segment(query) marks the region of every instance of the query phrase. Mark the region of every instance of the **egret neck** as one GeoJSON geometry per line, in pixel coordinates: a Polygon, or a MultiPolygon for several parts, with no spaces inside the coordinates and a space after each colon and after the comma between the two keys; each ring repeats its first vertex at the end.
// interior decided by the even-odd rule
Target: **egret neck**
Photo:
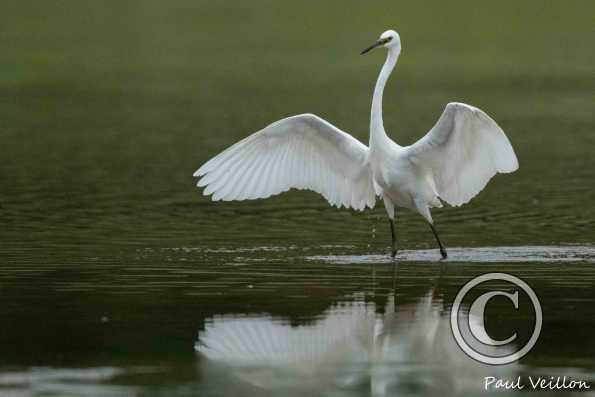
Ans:
{"type": "Polygon", "coordinates": [[[384,88],[388,79],[394,68],[399,57],[400,49],[390,47],[388,51],[386,60],[382,68],[377,80],[373,96],[371,111],[370,132],[369,146],[372,151],[378,145],[382,145],[389,139],[384,129],[382,115],[382,101],[384,88]]]}

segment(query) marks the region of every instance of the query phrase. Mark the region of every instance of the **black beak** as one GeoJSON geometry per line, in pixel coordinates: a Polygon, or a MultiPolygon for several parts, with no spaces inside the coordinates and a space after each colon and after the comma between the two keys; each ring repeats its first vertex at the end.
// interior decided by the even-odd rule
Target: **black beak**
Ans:
{"type": "Polygon", "coordinates": [[[367,53],[373,49],[386,43],[386,41],[382,40],[377,40],[374,44],[368,47],[361,51],[360,55],[363,55],[367,53]]]}

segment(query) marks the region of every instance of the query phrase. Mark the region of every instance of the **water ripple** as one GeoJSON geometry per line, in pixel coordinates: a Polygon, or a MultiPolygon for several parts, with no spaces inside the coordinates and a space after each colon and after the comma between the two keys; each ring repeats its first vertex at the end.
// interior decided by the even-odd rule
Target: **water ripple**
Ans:
{"type": "MultiPolygon", "coordinates": [[[[482,247],[466,248],[460,247],[448,248],[449,258],[445,261],[452,262],[501,262],[505,263],[514,262],[582,262],[595,263],[595,246],[505,246],[503,247],[482,247]]],[[[305,260],[320,261],[337,264],[391,263],[392,259],[386,255],[319,255],[315,256],[307,256],[305,260]]],[[[400,251],[395,260],[401,262],[434,262],[442,261],[437,249],[430,250],[406,250],[400,251]]]]}

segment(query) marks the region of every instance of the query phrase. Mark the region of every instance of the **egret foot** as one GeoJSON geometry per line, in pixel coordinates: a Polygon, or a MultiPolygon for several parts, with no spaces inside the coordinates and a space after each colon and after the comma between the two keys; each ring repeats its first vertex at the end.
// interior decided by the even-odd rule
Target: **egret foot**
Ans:
{"type": "Polygon", "coordinates": [[[443,261],[445,258],[446,260],[448,256],[446,251],[445,249],[441,249],[440,251],[443,261]]]}

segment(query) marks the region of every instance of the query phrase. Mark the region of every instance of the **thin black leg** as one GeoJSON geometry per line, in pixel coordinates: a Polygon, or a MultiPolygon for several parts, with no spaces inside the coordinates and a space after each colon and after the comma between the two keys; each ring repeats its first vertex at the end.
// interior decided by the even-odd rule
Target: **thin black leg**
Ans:
{"type": "Polygon", "coordinates": [[[396,241],[396,237],[394,220],[389,218],[389,222],[391,231],[391,248],[392,246],[391,257],[393,258],[395,257],[397,252],[396,241]]]}
{"type": "Polygon", "coordinates": [[[440,252],[442,256],[442,259],[446,259],[447,257],[447,253],[441,242],[437,232],[433,224],[431,223],[429,223],[430,226],[436,240],[437,241],[440,248],[440,252]]]}

